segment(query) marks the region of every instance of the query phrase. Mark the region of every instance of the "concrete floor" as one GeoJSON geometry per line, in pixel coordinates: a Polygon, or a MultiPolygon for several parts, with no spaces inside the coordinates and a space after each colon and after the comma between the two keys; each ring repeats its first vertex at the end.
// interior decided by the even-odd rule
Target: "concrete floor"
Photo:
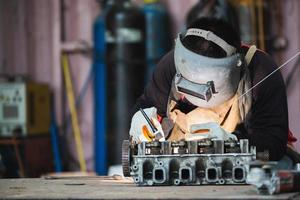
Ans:
{"type": "Polygon", "coordinates": [[[0,199],[245,199],[300,199],[300,191],[297,193],[291,193],[269,196],[265,196],[257,195],[255,188],[250,185],[243,185],[237,186],[233,185],[221,186],[174,186],[152,187],[138,187],[134,185],[131,179],[124,179],[116,177],[69,177],[59,178],[47,177],[49,178],[25,179],[0,179],[0,199]]]}

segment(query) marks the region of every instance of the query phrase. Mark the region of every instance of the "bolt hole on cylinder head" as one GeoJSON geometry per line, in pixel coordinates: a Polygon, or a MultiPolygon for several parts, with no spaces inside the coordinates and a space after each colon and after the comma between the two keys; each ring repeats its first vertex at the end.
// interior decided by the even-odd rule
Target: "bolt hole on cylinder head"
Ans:
{"type": "Polygon", "coordinates": [[[154,180],[148,180],[147,183],[147,185],[152,186],[154,184],[153,181],[154,180]]]}
{"type": "Polygon", "coordinates": [[[179,179],[175,179],[174,181],[174,185],[180,185],[180,180],[179,179]]]}
{"type": "Polygon", "coordinates": [[[134,171],[138,170],[138,166],[137,165],[133,165],[132,168],[134,171]]]}

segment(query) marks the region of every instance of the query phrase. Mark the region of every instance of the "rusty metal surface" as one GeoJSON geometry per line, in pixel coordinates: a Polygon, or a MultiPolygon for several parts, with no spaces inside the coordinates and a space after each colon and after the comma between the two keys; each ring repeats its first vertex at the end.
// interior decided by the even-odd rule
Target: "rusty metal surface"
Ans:
{"type": "Polygon", "coordinates": [[[300,199],[300,192],[296,193],[289,193],[276,195],[266,196],[257,195],[255,188],[252,186],[248,185],[204,186],[174,186],[152,187],[138,187],[134,185],[132,179],[128,178],[125,179],[117,176],[113,177],[97,177],[92,176],[88,177],[65,177],[61,178],[57,177],[53,178],[49,177],[45,178],[31,179],[0,179],[0,199],[300,199]]]}

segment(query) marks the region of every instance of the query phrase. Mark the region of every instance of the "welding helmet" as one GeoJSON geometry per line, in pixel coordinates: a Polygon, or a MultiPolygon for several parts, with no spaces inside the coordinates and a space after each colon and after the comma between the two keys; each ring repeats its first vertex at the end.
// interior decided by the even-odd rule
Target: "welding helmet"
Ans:
{"type": "Polygon", "coordinates": [[[233,97],[236,92],[240,78],[242,61],[239,54],[237,53],[235,48],[219,37],[212,32],[200,29],[191,28],[187,30],[185,36],[192,35],[201,37],[216,44],[226,52],[227,56],[222,58],[217,58],[207,57],[196,53],[186,48],[182,43],[183,34],[179,34],[176,40],[175,45],[174,57],[176,72],[174,79],[176,91],[182,95],[191,103],[199,107],[208,108],[214,107],[220,105],[233,97]]]}

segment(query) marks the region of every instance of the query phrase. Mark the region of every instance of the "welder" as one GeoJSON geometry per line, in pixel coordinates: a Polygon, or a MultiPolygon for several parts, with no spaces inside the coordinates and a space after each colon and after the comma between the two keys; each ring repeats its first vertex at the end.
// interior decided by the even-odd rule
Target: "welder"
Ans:
{"type": "Polygon", "coordinates": [[[179,34],[175,41],[175,48],[164,56],[157,65],[152,77],[133,109],[133,116],[129,133],[133,141],[137,142],[148,141],[145,129],[145,119],[138,109],[143,108],[145,112],[163,134],[166,140],[187,140],[200,139],[205,137],[223,139],[249,139],[249,144],[256,147],[258,152],[268,152],[270,161],[280,161],[283,168],[291,168],[292,160],[285,155],[288,141],[288,112],[285,85],[279,70],[263,82],[258,83],[277,68],[276,64],[268,54],[251,46],[242,45],[239,34],[231,25],[220,19],[208,18],[200,18],[190,24],[185,32],[179,34]]]}

